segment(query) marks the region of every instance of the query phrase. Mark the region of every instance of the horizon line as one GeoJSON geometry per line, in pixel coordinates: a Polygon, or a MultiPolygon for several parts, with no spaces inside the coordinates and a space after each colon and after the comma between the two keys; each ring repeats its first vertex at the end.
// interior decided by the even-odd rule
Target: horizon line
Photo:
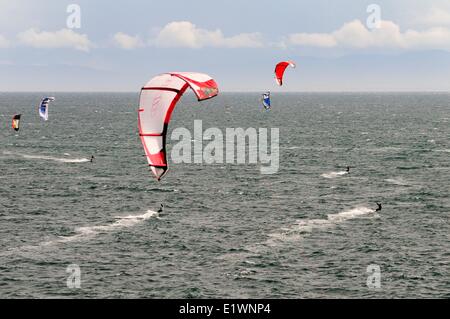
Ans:
{"type": "MultiPolygon", "coordinates": [[[[320,93],[450,93],[450,90],[372,90],[374,91],[366,90],[332,90],[292,91],[273,91],[269,90],[253,91],[223,90],[225,91],[219,91],[219,93],[260,93],[269,91],[272,93],[281,93],[286,94],[299,93],[303,94],[320,93]]],[[[90,91],[76,90],[72,91],[60,90],[53,91],[53,90],[26,91],[18,91],[12,90],[10,91],[0,91],[0,94],[7,93],[46,93],[50,92],[55,93],[124,93],[128,94],[135,93],[139,94],[140,90],[132,91],[90,91]]],[[[195,94],[189,91],[184,94],[195,94]]]]}

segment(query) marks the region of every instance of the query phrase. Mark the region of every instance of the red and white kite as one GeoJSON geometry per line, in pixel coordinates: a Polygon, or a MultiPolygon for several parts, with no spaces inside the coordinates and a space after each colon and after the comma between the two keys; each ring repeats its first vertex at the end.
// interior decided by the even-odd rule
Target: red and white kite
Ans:
{"type": "Polygon", "coordinates": [[[210,76],[201,73],[181,72],[161,74],[151,79],[142,89],[140,95],[140,101],[138,113],[138,125],[139,133],[149,165],[155,177],[159,180],[166,174],[168,167],[166,148],[166,136],[171,115],[178,101],[186,90],[190,88],[194,91],[199,101],[215,97],[218,93],[218,87],[216,83],[210,76]]]}
{"type": "Polygon", "coordinates": [[[276,81],[278,84],[278,85],[282,86],[283,82],[283,76],[285,71],[288,66],[290,66],[295,69],[296,65],[294,62],[290,61],[284,61],[279,63],[278,63],[275,68],[275,75],[276,81]]]}

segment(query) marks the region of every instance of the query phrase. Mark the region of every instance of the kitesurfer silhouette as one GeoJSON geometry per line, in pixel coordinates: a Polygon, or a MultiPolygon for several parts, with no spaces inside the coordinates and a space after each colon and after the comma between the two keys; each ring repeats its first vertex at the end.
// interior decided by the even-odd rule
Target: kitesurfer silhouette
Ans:
{"type": "Polygon", "coordinates": [[[346,171],[348,173],[350,173],[350,166],[347,166],[346,171]]]}
{"type": "Polygon", "coordinates": [[[380,203],[376,203],[378,207],[377,208],[375,211],[377,212],[382,210],[382,205],[380,203]]]}
{"type": "Polygon", "coordinates": [[[92,155],[90,161],[92,164],[95,158],[94,155],[92,155]]]}
{"type": "Polygon", "coordinates": [[[162,213],[163,211],[164,206],[162,203],[160,207],[157,212],[158,213],[162,213]]]}

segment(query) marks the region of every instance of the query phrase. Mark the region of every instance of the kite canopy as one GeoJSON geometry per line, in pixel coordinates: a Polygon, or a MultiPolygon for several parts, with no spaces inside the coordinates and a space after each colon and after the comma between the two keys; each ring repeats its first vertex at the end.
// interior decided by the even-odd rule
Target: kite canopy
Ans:
{"type": "Polygon", "coordinates": [[[55,98],[53,97],[47,97],[43,99],[42,100],[39,107],[39,113],[40,117],[44,119],[46,122],[48,119],[48,110],[49,104],[51,101],[55,101],[55,98]]]}
{"type": "Polygon", "coordinates": [[[283,82],[283,76],[285,71],[288,66],[290,66],[295,69],[296,65],[294,62],[290,61],[284,61],[279,63],[278,63],[275,68],[275,75],[276,81],[278,84],[278,85],[282,86],[283,82]]]}
{"type": "Polygon", "coordinates": [[[12,123],[12,127],[15,131],[19,131],[20,122],[21,114],[17,114],[13,116],[12,123]]]}
{"type": "Polygon", "coordinates": [[[270,93],[271,92],[267,92],[262,94],[262,102],[265,109],[267,110],[271,108],[270,93]]]}
{"type": "Polygon", "coordinates": [[[210,76],[201,73],[179,72],[161,74],[153,78],[142,88],[140,96],[140,104],[138,112],[138,127],[141,140],[147,157],[148,163],[155,177],[159,180],[164,176],[168,169],[166,149],[166,136],[171,115],[175,106],[185,91],[189,88],[193,90],[199,101],[215,97],[218,93],[218,87],[216,83],[210,76]]]}

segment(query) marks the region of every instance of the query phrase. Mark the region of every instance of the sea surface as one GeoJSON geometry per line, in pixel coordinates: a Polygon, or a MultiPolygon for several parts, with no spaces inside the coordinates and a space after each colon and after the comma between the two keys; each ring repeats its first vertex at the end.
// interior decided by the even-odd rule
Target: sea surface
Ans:
{"type": "Polygon", "coordinates": [[[271,175],[261,175],[261,164],[240,164],[224,163],[206,164],[170,163],[169,173],[159,182],[150,174],[137,130],[138,93],[0,93],[0,298],[450,298],[450,144],[450,93],[272,93],[272,111],[261,109],[260,93],[222,93],[216,98],[200,103],[189,93],[181,99],[173,114],[167,142],[169,151],[178,142],[170,138],[173,129],[183,127],[193,132],[194,120],[202,120],[203,129],[217,127],[225,133],[225,128],[279,128],[280,171],[271,175]],[[37,112],[38,102],[47,94],[56,96],[56,101],[50,105],[48,122],[42,121],[37,112]],[[20,132],[11,130],[11,118],[16,113],[22,113],[20,132]],[[162,214],[155,213],[162,202],[166,206],[162,214]],[[382,212],[375,212],[376,202],[382,202],[382,212]],[[351,166],[350,175],[345,172],[346,166],[351,166]]]}

